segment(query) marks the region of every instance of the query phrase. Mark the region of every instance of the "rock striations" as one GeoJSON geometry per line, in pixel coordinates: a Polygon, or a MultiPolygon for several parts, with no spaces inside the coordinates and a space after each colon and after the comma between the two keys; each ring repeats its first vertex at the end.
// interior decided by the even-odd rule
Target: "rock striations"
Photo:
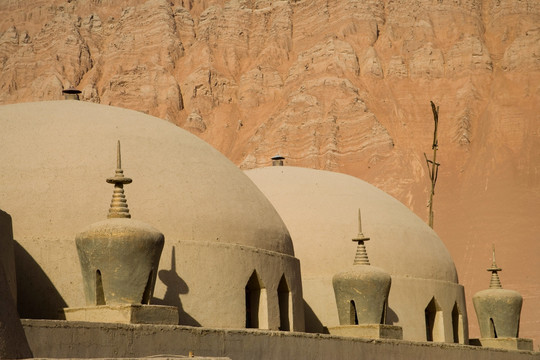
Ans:
{"type": "MultiPolygon", "coordinates": [[[[0,104],[61,98],[61,89],[72,85],[82,91],[82,100],[130,108],[158,116],[187,129],[206,140],[243,168],[266,166],[277,152],[285,156],[287,164],[337,171],[359,176],[392,194],[424,218],[429,183],[423,153],[430,151],[433,128],[430,99],[440,106],[439,158],[441,165],[435,200],[435,227],[455,259],[462,281],[470,295],[484,287],[476,275],[482,271],[484,255],[492,242],[519,266],[508,266],[507,281],[523,294],[522,335],[540,341],[540,272],[538,267],[540,250],[538,213],[540,209],[540,3],[536,0],[347,0],[341,1],[193,0],[77,0],[1,1],[0,6],[0,104]]],[[[478,335],[473,316],[471,336],[478,335]]]]}

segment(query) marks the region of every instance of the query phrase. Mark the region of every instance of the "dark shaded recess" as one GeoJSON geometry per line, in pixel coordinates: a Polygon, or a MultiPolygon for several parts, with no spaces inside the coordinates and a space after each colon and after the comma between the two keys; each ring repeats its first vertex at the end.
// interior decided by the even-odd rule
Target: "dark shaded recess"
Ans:
{"type": "Polygon", "coordinates": [[[459,343],[460,339],[459,328],[460,323],[459,319],[460,315],[459,309],[457,305],[457,303],[455,303],[452,312],[452,321],[453,335],[453,339],[454,343],[459,343]]]}
{"type": "Polygon", "coordinates": [[[289,308],[290,289],[289,288],[284,275],[281,276],[280,282],[278,286],[278,300],[280,316],[280,323],[279,330],[286,331],[290,331],[289,308]]]}
{"type": "Polygon", "coordinates": [[[176,306],[179,312],[179,325],[197,326],[200,327],[201,325],[198,321],[189,314],[183,310],[183,307],[181,302],[180,295],[189,293],[189,288],[187,284],[178,274],[176,270],[176,263],[175,248],[173,245],[171,253],[171,270],[161,270],[157,273],[159,278],[167,288],[163,299],[152,297],[151,304],[161,305],[176,306]]]}
{"type": "Polygon", "coordinates": [[[350,320],[349,324],[352,325],[357,325],[359,324],[356,307],[354,300],[350,300],[350,320]]]}
{"type": "Polygon", "coordinates": [[[245,328],[259,328],[259,306],[261,306],[260,301],[261,288],[262,288],[257,272],[254,270],[245,288],[246,319],[245,328]]]}
{"type": "Polygon", "coordinates": [[[492,318],[490,318],[490,328],[491,336],[494,338],[498,338],[498,337],[494,322],[492,318]]]}
{"type": "Polygon", "coordinates": [[[68,306],[49,278],[40,266],[24,248],[14,239],[14,250],[17,279],[17,307],[21,318],[42,319],[64,319],[62,309],[68,306]]]}
{"type": "Polygon", "coordinates": [[[304,305],[305,327],[305,332],[310,333],[318,333],[329,334],[328,330],[322,323],[309,305],[304,299],[303,301],[304,305]]]}
{"type": "Polygon", "coordinates": [[[432,298],[425,310],[425,314],[426,334],[426,340],[429,341],[433,341],[435,319],[436,319],[437,308],[434,297],[432,298]]]}
{"type": "Polygon", "coordinates": [[[102,278],[100,270],[97,270],[96,273],[96,288],[95,286],[96,292],[95,298],[96,300],[96,305],[106,305],[105,300],[103,287],[102,278]]]}

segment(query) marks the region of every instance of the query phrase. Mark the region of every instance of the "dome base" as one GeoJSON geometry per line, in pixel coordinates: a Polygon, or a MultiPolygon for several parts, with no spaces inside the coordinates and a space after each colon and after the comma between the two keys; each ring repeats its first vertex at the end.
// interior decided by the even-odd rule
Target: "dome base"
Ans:
{"type": "Polygon", "coordinates": [[[127,305],[108,305],[74,308],[67,308],[63,309],[66,321],[80,321],[106,323],[146,324],[178,325],[179,320],[179,315],[178,308],[174,306],[126,304],[127,305]]]}
{"type": "Polygon", "coordinates": [[[328,328],[329,333],[332,335],[347,337],[378,339],[388,339],[403,340],[403,333],[402,328],[398,326],[379,324],[361,324],[359,325],[345,325],[328,328]]]}
{"type": "Polygon", "coordinates": [[[524,338],[481,338],[477,339],[469,339],[469,345],[509,350],[533,351],[533,340],[524,338]]]}

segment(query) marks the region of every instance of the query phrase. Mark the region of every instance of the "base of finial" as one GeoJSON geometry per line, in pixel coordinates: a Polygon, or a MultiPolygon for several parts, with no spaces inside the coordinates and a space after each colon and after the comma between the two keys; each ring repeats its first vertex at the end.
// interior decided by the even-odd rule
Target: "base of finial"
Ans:
{"type": "Polygon", "coordinates": [[[72,308],[63,308],[65,320],[72,321],[100,322],[107,323],[144,324],[153,324],[178,325],[179,321],[179,317],[178,308],[174,306],[152,305],[132,304],[120,304],[116,305],[104,305],[88,307],[72,308]]]}
{"type": "Polygon", "coordinates": [[[328,327],[328,332],[332,335],[347,337],[365,338],[374,339],[390,339],[403,340],[403,334],[402,327],[398,326],[382,324],[360,324],[358,325],[345,325],[332,327],[328,327]]]}
{"type": "Polygon", "coordinates": [[[518,350],[533,351],[533,340],[524,338],[481,338],[477,339],[470,339],[469,342],[470,345],[501,349],[512,350],[518,350]]]}

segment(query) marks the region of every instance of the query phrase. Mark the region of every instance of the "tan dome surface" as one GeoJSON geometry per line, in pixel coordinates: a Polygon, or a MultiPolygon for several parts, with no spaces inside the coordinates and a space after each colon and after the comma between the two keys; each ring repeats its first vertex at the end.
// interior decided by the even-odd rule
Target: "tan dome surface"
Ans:
{"type": "Polygon", "coordinates": [[[0,106],[0,201],[2,208],[13,217],[14,238],[24,245],[23,239],[41,239],[44,247],[54,246],[54,240],[72,238],[87,225],[106,218],[113,188],[105,179],[114,175],[116,164],[116,142],[120,139],[122,148],[122,165],[125,175],[133,179],[133,183],[124,187],[132,217],[150,224],[165,234],[165,239],[233,243],[293,255],[293,249],[287,229],[272,206],[259,190],[238,168],[208,144],[187,132],[163,120],[136,111],[78,101],[51,101],[0,106]]]}
{"type": "Polygon", "coordinates": [[[245,171],[246,173],[268,198],[280,214],[292,237],[297,258],[301,261],[302,275],[303,279],[322,276],[331,276],[352,265],[357,245],[350,240],[358,234],[358,207],[362,212],[363,234],[372,240],[365,242],[369,258],[372,265],[383,268],[393,276],[397,276],[446,281],[457,284],[457,275],[454,263],[447,249],[435,232],[418,217],[397,200],[373,186],[357,178],[343,174],[297,167],[276,166],[245,171]]]}

